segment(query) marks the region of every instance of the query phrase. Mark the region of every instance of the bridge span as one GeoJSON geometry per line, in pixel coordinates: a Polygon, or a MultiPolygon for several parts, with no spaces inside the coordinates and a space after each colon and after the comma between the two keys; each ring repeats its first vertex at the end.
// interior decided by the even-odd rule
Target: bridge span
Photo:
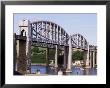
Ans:
{"type": "MultiPolygon", "coordinates": [[[[93,45],[90,45],[88,41],[82,36],[84,35],[78,34],[69,35],[62,27],[55,23],[50,21],[39,21],[31,22],[28,20],[22,20],[19,24],[20,34],[18,35],[14,34],[14,52],[16,52],[14,56],[15,60],[14,60],[16,63],[16,58],[18,58],[18,66],[17,68],[19,73],[25,74],[30,73],[31,70],[30,66],[31,68],[31,46],[42,47],[48,48],[47,49],[47,58],[46,56],[47,62],[46,62],[48,66],[48,53],[50,48],[55,49],[55,68],[58,68],[58,58],[59,54],[58,51],[60,50],[64,51],[64,63],[63,63],[65,68],[65,72],[71,72],[72,60],[72,53],[74,50],[75,49],[80,49],[84,51],[85,53],[84,58],[85,56],[84,61],[85,67],[88,68],[95,67],[96,65],[96,59],[97,47],[93,45]]],[[[14,65],[14,71],[15,69],[16,65],[15,67],[14,65]]]]}

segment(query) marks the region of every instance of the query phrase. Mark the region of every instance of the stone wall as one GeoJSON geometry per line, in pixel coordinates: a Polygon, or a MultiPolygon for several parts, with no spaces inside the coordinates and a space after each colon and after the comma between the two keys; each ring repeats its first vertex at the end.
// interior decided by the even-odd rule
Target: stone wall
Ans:
{"type": "Polygon", "coordinates": [[[26,74],[26,66],[27,68],[26,64],[27,66],[26,57],[26,41],[23,40],[19,40],[19,49],[18,53],[19,51],[18,64],[18,72],[23,73],[21,74],[26,74]]]}

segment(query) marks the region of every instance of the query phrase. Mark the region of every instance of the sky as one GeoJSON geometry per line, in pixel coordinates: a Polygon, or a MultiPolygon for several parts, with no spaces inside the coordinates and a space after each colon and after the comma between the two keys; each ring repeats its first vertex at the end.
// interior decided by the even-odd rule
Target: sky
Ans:
{"type": "Polygon", "coordinates": [[[97,45],[97,14],[93,13],[77,13],[79,14],[75,13],[18,13],[14,14],[14,33],[15,33],[19,34],[18,30],[20,30],[18,25],[21,20],[30,20],[31,22],[37,20],[45,20],[53,22],[57,24],[63,28],[70,36],[71,33],[71,35],[75,33],[75,34],[78,33],[84,36],[89,43],[89,44],[93,45],[97,45]]]}

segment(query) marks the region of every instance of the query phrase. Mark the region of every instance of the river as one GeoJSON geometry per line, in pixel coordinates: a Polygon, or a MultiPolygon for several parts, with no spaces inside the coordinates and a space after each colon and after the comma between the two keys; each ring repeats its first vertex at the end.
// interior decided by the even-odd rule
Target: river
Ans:
{"type": "MultiPolygon", "coordinates": [[[[64,75],[97,75],[97,69],[95,68],[88,68],[84,69],[80,67],[77,67],[73,66],[72,68],[72,72],[69,74],[64,73],[64,75]]],[[[44,74],[53,75],[57,75],[57,70],[56,72],[54,68],[49,66],[50,67],[45,66],[33,65],[31,67],[31,72],[32,74],[36,73],[37,69],[40,70],[40,74],[44,74]]]]}

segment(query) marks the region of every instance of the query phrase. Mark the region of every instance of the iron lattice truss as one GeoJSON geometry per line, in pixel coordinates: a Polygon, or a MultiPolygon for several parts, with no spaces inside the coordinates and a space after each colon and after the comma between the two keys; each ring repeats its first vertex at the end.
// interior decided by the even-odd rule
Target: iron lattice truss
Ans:
{"type": "Polygon", "coordinates": [[[75,48],[81,49],[88,50],[88,43],[86,39],[80,34],[74,34],[70,37],[72,37],[72,47],[75,48]]]}
{"type": "MultiPolygon", "coordinates": [[[[54,45],[59,45],[60,47],[58,48],[64,49],[64,46],[70,46],[68,45],[69,37],[70,37],[67,33],[62,27],[55,23],[48,21],[38,21],[30,23],[31,32],[32,40],[32,45],[36,46],[40,46],[45,47],[53,48],[56,46],[54,45]]],[[[87,50],[88,44],[86,40],[82,35],[78,34],[74,34],[71,36],[72,46],[74,48],[79,48],[87,50]]]]}

